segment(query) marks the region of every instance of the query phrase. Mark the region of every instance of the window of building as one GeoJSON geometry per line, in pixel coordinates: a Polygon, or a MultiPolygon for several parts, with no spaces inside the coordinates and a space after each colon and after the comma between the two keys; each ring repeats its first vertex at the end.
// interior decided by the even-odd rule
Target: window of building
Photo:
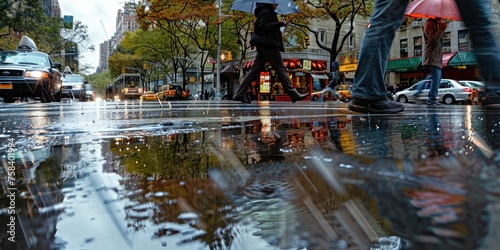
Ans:
{"type": "Polygon", "coordinates": [[[401,39],[400,42],[400,56],[401,58],[405,57],[408,57],[408,39],[401,39]]]}
{"type": "Polygon", "coordinates": [[[348,43],[350,49],[351,47],[351,49],[355,47],[355,34],[353,33],[352,32],[349,36],[348,43]]]}
{"type": "Polygon", "coordinates": [[[458,51],[466,51],[470,50],[469,41],[469,34],[468,30],[459,30],[458,33],[458,51]]]}
{"type": "Polygon", "coordinates": [[[422,38],[421,36],[419,37],[414,37],[414,56],[421,56],[422,54],[422,38]]]}
{"type": "Polygon", "coordinates": [[[320,30],[319,33],[319,41],[321,44],[325,44],[326,42],[326,31],[324,30],[320,30]]]}
{"type": "Polygon", "coordinates": [[[445,32],[443,35],[443,52],[448,53],[446,52],[451,52],[451,32],[445,32]]]}

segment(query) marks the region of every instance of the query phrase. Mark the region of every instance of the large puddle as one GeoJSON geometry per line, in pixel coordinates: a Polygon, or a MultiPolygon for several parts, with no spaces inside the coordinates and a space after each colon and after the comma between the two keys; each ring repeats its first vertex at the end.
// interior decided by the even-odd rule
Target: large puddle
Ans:
{"type": "Polygon", "coordinates": [[[1,139],[4,143],[3,194],[1,198],[2,249],[87,249],[480,249],[493,249],[499,244],[498,197],[500,190],[498,183],[499,156],[480,138],[492,138],[494,128],[485,128],[484,116],[468,117],[458,114],[430,114],[403,117],[333,116],[297,118],[266,115],[223,121],[166,122],[150,125],[129,125],[126,129],[88,133],[76,131],[62,132],[49,128],[41,133],[13,136],[6,131],[1,139]],[[10,164],[12,157],[17,183],[9,183],[10,164]]]}

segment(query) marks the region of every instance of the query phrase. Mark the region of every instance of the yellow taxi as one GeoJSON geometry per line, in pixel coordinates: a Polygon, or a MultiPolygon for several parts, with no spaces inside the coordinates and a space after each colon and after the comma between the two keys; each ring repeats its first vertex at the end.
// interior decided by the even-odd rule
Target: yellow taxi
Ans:
{"type": "Polygon", "coordinates": [[[339,93],[341,97],[340,99],[343,101],[348,102],[352,98],[350,93],[351,85],[341,84],[342,85],[338,85],[336,88],[337,93],[339,93]]]}
{"type": "Polygon", "coordinates": [[[156,94],[155,93],[151,91],[148,91],[146,92],[142,95],[141,95],[140,99],[143,101],[156,101],[158,99],[156,94]]]}
{"type": "Polygon", "coordinates": [[[160,87],[158,91],[158,98],[161,100],[184,100],[189,98],[189,94],[184,90],[183,89],[181,85],[172,84],[168,84],[160,87]]]}

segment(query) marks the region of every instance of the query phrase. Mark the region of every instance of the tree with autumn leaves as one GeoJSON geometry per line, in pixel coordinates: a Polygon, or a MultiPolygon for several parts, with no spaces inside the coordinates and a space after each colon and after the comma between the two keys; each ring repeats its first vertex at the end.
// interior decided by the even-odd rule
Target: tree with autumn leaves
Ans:
{"type": "Polygon", "coordinates": [[[315,37],[316,44],[319,48],[326,51],[330,56],[330,61],[336,61],[338,54],[342,52],[347,42],[355,27],[355,21],[367,22],[366,18],[371,14],[373,7],[375,1],[357,0],[307,0],[302,2],[298,3],[301,13],[293,16],[288,22],[306,33],[310,34],[315,37]],[[326,21],[332,28],[329,29],[333,31],[333,36],[326,41],[329,43],[321,43],[320,35],[322,31],[312,24],[325,24],[326,21]]]}
{"type": "MultiPolygon", "coordinates": [[[[188,67],[199,67],[192,62],[198,62],[202,73],[206,67],[214,67],[209,63],[208,58],[217,58],[218,36],[218,25],[221,24],[221,50],[231,50],[235,58],[239,58],[241,65],[250,49],[248,41],[253,30],[253,22],[255,18],[252,14],[239,11],[230,10],[233,1],[222,1],[221,9],[223,14],[219,18],[218,1],[188,0],[145,0],[142,5],[138,5],[137,16],[141,29],[137,34],[126,37],[121,45],[124,49],[110,58],[110,66],[113,72],[118,73],[123,65],[128,64],[127,60],[135,54],[133,65],[137,67],[147,61],[158,63],[165,75],[176,76],[179,68],[184,76],[188,67]]],[[[363,20],[370,15],[373,7],[373,1],[357,0],[337,0],[296,2],[302,13],[285,16],[289,24],[284,35],[286,51],[297,51],[304,50],[301,42],[305,36],[313,36],[318,47],[328,53],[331,61],[335,61],[338,54],[343,51],[349,37],[353,31],[357,20],[363,20]],[[327,43],[321,43],[319,37],[322,35],[316,24],[327,25],[329,31],[333,30],[332,34],[328,33],[327,43]]]]}

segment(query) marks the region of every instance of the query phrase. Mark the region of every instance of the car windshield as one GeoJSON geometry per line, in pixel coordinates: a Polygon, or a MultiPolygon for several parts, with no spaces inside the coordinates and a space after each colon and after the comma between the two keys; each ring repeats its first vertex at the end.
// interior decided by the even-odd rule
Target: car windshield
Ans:
{"type": "Polygon", "coordinates": [[[459,83],[463,83],[467,84],[472,87],[484,87],[484,84],[480,83],[481,82],[466,81],[465,82],[461,82],[459,83]]]}
{"type": "Polygon", "coordinates": [[[26,64],[39,65],[48,66],[50,65],[48,60],[46,56],[42,54],[38,53],[20,53],[11,51],[9,52],[0,53],[0,62],[4,63],[17,64],[26,64]]]}
{"type": "Polygon", "coordinates": [[[464,87],[470,87],[470,85],[466,84],[468,83],[462,82],[457,82],[458,84],[464,87]]]}
{"type": "Polygon", "coordinates": [[[83,82],[83,80],[81,76],[79,75],[64,75],[62,79],[63,82],[83,82]]]}

